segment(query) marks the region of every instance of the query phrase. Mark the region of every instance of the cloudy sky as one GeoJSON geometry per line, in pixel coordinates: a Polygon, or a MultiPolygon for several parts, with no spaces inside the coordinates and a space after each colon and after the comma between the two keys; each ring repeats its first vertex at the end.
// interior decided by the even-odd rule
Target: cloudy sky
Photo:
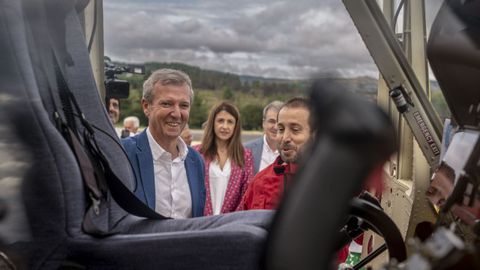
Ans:
{"type": "Polygon", "coordinates": [[[104,24],[105,54],[115,61],[123,61],[137,63],[148,61],[169,62],[180,62],[205,68],[240,74],[282,78],[304,78],[314,73],[334,72],[347,77],[368,75],[376,78],[378,72],[369,54],[343,5],[341,0],[288,0],[284,1],[272,0],[121,0],[104,0],[104,24]]]}

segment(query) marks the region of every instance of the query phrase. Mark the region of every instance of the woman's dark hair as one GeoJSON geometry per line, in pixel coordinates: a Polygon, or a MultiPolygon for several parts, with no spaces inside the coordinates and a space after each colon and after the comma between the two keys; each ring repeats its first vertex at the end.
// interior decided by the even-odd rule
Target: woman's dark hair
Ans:
{"type": "Polygon", "coordinates": [[[217,147],[215,142],[216,138],[214,130],[214,125],[215,119],[218,113],[224,111],[230,114],[234,117],[236,121],[235,126],[232,137],[228,140],[227,145],[227,153],[229,158],[240,167],[243,168],[245,163],[244,158],[244,150],[243,146],[241,142],[241,121],[240,114],[236,106],[229,102],[225,101],[219,104],[214,106],[211,110],[205,128],[201,146],[200,151],[203,155],[206,160],[214,160],[217,156],[217,147]]]}

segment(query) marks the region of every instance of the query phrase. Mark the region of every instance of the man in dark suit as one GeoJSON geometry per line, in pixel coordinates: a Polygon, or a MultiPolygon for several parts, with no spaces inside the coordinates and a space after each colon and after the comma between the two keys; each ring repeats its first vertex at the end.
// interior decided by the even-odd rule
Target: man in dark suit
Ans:
{"type": "Polygon", "coordinates": [[[277,146],[277,141],[276,137],[277,133],[277,116],[278,112],[282,106],[284,102],[277,101],[273,101],[266,106],[263,110],[263,119],[262,126],[264,131],[264,135],[257,139],[247,142],[244,146],[252,150],[254,161],[254,172],[255,174],[266,167],[273,163],[278,155],[277,146]]]}
{"type": "Polygon", "coordinates": [[[179,218],[197,217],[202,215],[205,202],[204,167],[203,160],[198,152],[186,145],[180,136],[183,129],[188,122],[190,109],[193,99],[193,91],[190,78],[184,72],[171,69],[161,69],[156,71],[144,82],[143,89],[142,108],[148,119],[148,126],[141,134],[121,140],[131,162],[136,178],[135,194],[152,209],[166,217],[179,218]]]}

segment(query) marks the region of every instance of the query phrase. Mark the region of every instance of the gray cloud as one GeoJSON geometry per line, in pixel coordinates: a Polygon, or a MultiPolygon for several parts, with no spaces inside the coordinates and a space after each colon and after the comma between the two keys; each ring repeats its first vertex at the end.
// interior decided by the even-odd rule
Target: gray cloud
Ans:
{"type": "Polygon", "coordinates": [[[336,71],[347,76],[364,75],[376,75],[376,69],[351,20],[340,1],[329,0],[325,1],[304,0],[290,1],[233,1],[229,0],[193,1],[152,1],[104,0],[105,54],[116,60],[135,62],[152,61],[181,62],[206,68],[244,74],[294,78],[307,77],[312,73],[336,71]]]}

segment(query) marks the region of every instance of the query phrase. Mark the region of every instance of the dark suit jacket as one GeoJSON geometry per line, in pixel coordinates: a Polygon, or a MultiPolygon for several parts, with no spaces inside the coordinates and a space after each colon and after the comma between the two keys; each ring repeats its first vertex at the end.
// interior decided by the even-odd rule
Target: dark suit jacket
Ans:
{"type": "Polygon", "coordinates": [[[263,134],[260,138],[249,141],[244,144],[244,147],[249,149],[252,151],[254,162],[254,174],[257,174],[259,170],[263,148],[264,141],[263,140],[264,135],[263,134]]]}
{"type": "MultiPolygon", "coordinates": [[[[132,166],[136,179],[136,185],[134,191],[135,195],[150,207],[155,210],[155,185],[154,176],[153,159],[146,131],[144,131],[135,136],[122,139],[122,143],[125,149],[132,166]]],[[[204,208],[206,195],[204,180],[204,163],[202,158],[199,153],[192,148],[188,146],[188,153],[185,162],[186,173],[191,194],[192,202],[192,217],[202,216],[204,208]]]]}

